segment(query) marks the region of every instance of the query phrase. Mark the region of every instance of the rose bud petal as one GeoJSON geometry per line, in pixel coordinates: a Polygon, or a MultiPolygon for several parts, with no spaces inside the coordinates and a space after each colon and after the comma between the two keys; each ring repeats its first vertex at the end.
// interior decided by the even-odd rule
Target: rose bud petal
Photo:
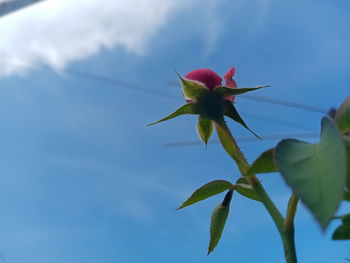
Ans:
{"type": "MultiPolygon", "coordinates": [[[[225,82],[225,86],[231,88],[237,88],[237,84],[236,84],[235,80],[232,79],[235,74],[235,67],[231,67],[225,74],[224,76],[225,82]]],[[[234,101],[235,96],[228,96],[230,97],[226,97],[225,99],[231,102],[235,102],[234,101]]]]}
{"type": "Polygon", "coordinates": [[[197,69],[190,72],[185,75],[185,78],[189,80],[197,81],[205,85],[210,91],[214,89],[215,87],[220,86],[221,86],[222,78],[217,74],[213,71],[209,69],[197,69]]]}

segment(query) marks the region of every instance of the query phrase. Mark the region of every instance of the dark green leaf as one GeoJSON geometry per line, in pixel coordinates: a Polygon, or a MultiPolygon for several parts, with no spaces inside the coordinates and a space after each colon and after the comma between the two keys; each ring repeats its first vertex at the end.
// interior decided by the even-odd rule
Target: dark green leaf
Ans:
{"type": "Polygon", "coordinates": [[[344,216],[342,220],[343,224],[345,224],[350,225],[350,214],[348,214],[344,216]]]}
{"type": "Polygon", "coordinates": [[[236,183],[236,191],[242,195],[246,197],[257,201],[261,201],[261,200],[252,187],[246,178],[239,178],[236,183]]]}
{"type": "Polygon", "coordinates": [[[336,229],[333,234],[332,237],[333,240],[346,240],[350,239],[350,225],[346,225],[342,224],[337,228],[336,229]]]}
{"type": "Polygon", "coordinates": [[[317,144],[312,144],[296,140],[289,139],[281,141],[276,148],[275,155],[275,162],[284,179],[294,192],[310,210],[317,220],[323,229],[327,226],[329,221],[335,212],[343,198],[345,186],[346,164],[345,150],[341,135],[332,120],[326,117],[322,119],[322,130],[320,142],[317,144]]]}
{"type": "Polygon", "coordinates": [[[262,153],[254,162],[250,168],[249,171],[251,174],[268,173],[276,172],[277,170],[277,168],[274,162],[274,148],[272,148],[262,153]]]}
{"type": "Polygon", "coordinates": [[[223,180],[215,180],[204,185],[200,188],[195,191],[178,209],[180,209],[193,204],[210,197],[218,194],[226,190],[234,188],[233,187],[233,186],[230,182],[223,180]]]}
{"type": "Polygon", "coordinates": [[[224,200],[221,204],[218,204],[214,209],[211,216],[210,233],[210,240],[208,248],[208,255],[214,250],[218,243],[222,235],[223,230],[229,213],[230,203],[232,195],[232,191],[229,191],[226,196],[224,200]]]}
{"type": "Polygon", "coordinates": [[[350,131],[350,97],[348,97],[343,103],[337,111],[335,116],[335,120],[340,130],[344,133],[349,133],[350,131]]]}
{"type": "Polygon", "coordinates": [[[182,85],[183,92],[185,99],[198,100],[202,97],[209,93],[209,92],[208,88],[198,82],[189,80],[183,78],[178,74],[179,77],[181,81],[182,85]]]}
{"type": "Polygon", "coordinates": [[[235,139],[232,136],[232,135],[223,118],[221,119],[215,120],[215,124],[219,139],[222,145],[226,152],[230,155],[232,159],[234,159],[238,166],[238,167],[243,174],[246,172],[249,167],[246,163],[245,158],[243,154],[236,143],[235,139]]]}
{"type": "Polygon", "coordinates": [[[166,121],[184,114],[199,114],[199,112],[198,105],[195,103],[187,103],[179,108],[174,112],[166,117],[158,121],[147,125],[148,126],[156,124],[161,122],[166,121]]]}
{"type": "Polygon", "coordinates": [[[346,148],[347,162],[347,186],[349,190],[350,188],[350,137],[344,137],[343,140],[346,148]]]}
{"type": "Polygon", "coordinates": [[[225,100],[223,101],[224,105],[224,115],[228,116],[229,117],[233,120],[237,122],[247,129],[258,138],[262,139],[258,135],[249,128],[239,114],[234,106],[230,101],[225,100]]]}
{"type": "Polygon", "coordinates": [[[344,200],[349,201],[350,203],[350,192],[348,189],[346,192],[345,190],[344,196],[344,200]]]}
{"type": "Polygon", "coordinates": [[[213,132],[214,127],[213,122],[212,120],[199,116],[198,121],[197,127],[198,133],[202,141],[206,144],[207,144],[213,132]]]}
{"type": "Polygon", "coordinates": [[[342,220],[342,225],[339,226],[334,232],[332,238],[334,240],[345,240],[350,239],[350,214],[349,214],[345,216],[344,216],[342,220]]]}
{"type": "Polygon", "coordinates": [[[246,93],[252,91],[267,87],[269,87],[269,85],[264,85],[266,86],[260,86],[249,88],[231,88],[223,86],[219,86],[214,89],[214,92],[220,96],[221,98],[226,97],[234,95],[238,95],[246,93]]]}

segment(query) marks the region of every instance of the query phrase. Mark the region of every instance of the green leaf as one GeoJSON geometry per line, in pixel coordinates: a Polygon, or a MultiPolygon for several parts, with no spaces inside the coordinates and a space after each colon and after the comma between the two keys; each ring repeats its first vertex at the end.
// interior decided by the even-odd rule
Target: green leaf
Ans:
{"type": "Polygon", "coordinates": [[[261,139],[258,135],[249,128],[239,114],[234,106],[230,101],[225,100],[223,101],[224,105],[224,115],[228,116],[229,117],[233,120],[237,122],[247,129],[248,130],[254,135],[258,138],[261,139]]]}
{"type": "Polygon", "coordinates": [[[347,162],[347,182],[346,184],[348,189],[350,189],[350,137],[344,137],[343,140],[346,148],[347,162]]]}
{"type": "Polygon", "coordinates": [[[344,216],[342,220],[342,225],[339,226],[334,232],[332,236],[332,239],[335,240],[345,240],[350,239],[350,214],[344,216]]]}
{"type": "Polygon", "coordinates": [[[274,161],[274,148],[273,148],[264,152],[254,161],[249,170],[249,173],[253,174],[266,173],[270,173],[278,171],[274,161]]]}
{"type": "Polygon", "coordinates": [[[248,169],[249,168],[245,160],[245,158],[232,135],[224,119],[223,118],[215,120],[215,125],[218,135],[221,144],[225,150],[229,155],[236,163],[241,172],[244,174],[248,169]]]}
{"type": "Polygon", "coordinates": [[[321,128],[322,129],[320,142],[317,144],[313,144],[291,139],[283,140],[276,146],[275,157],[276,164],[284,179],[294,192],[310,210],[317,220],[320,225],[323,229],[328,225],[329,221],[334,214],[343,198],[345,186],[346,167],[345,150],[341,135],[339,131],[331,119],[326,117],[322,119],[321,128]]]}
{"type": "Polygon", "coordinates": [[[181,81],[182,85],[183,92],[185,99],[198,100],[202,97],[209,93],[209,92],[208,88],[198,82],[189,80],[183,78],[177,73],[181,81]]]}
{"type": "Polygon", "coordinates": [[[242,195],[250,199],[257,201],[261,201],[261,200],[252,187],[246,178],[239,178],[236,183],[236,191],[242,195]]]}
{"type": "Polygon", "coordinates": [[[336,229],[333,234],[332,237],[333,240],[346,240],[350,239],[350,225],[346,225],[342,224],[337,228],[336,229]]]}
{"type": "Polygon", "coordinates": [[[198,133],[202,141],[207,145],[208,141],[210,138],[213,132],[214,127],[213,122],[212,120],[199,116],[198,121],[197,127],[198,133]]]}
{"type": "Polygon", "coordinates": [[[335,116],[335,120],[340,130],[344,133],[349,133],[350,131],[350,97],[348,97],[342,104],[338,110],[337,111],[335,116]]]}
{"type": "Polygon", "coordinates": [[[252,91],[267,87],[269,87],[269,85],[264,85],[266,86],[258,86],[250,88],[231,88],[223,86],[219,86],[214,89],[213,91],[221,97],[225,97],[234,95],[238,95],[246,93],[252,91]]]}
{"type": "Polygon", "coordinates": [[[344,216],[342,220],[343,223],[346,224],[350,225],[350,214],[348,214],[344,216]]]}
{"type": "Polygon", "coordinates": [[[179,108],[174,112],[166,117],[158,121],[147,125],[148,126],[150,126],[161,122],[166,121],[184,114],[199,114],[199,112],[198,105],[195,103],[187,103],[179,108]]]}
{"type": "Polygon", "coordinates": [[[223,230],[229,213],[229,207],[232,195],[232,191],[229,191],[225,197],[224,201],[220,204],[217,205],[214,209],[211,216],[210,233],[210,240],[208,248],[208,255],[214,250],[218,243],[222,235],[223,230]]]}
{"type": "Polygon", "coordinates": [[[210,197],[218,194],[226,190],[234,188],[233,187],[233,186],[230,182],[223,180],[215,180],[204,185],[195,191],[177,210],[193,204],[210,197]]]}
{"type": "Polygon", "coordinates": [[[346,192],[345,190],[344,196],[344,200],[349,201],[350,203],[350,192],[348,189],[346,192]]]}

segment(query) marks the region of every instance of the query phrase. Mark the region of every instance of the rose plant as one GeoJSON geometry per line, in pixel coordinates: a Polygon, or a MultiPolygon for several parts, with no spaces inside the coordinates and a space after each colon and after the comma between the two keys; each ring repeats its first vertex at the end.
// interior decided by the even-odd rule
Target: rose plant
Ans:
{"type": "Polygon", "coordinates": [[[297,263],[297,258],[294,241],[294,220],[299,200],[308,208],[322,229],[326,228],[332,219],[341,219],[342,223],[334,232],[333,239],[338,240],[350,239],[350,214],[339,216],[334,216],[342,200],[350,201],[350,97],[344,101],[333,118],[326,116],[321,120],[321,135],[319,143],[313,144],[293,139],[286,139],[279,142],[274,148],[266,150],[251,164],[248,163],[226,123],[225,116],[241,125],[256,136],[261,138],[249,128],[234,106],[235,96],[267,87],[267,85],[248,88],[238,88],[233,76],[235,75],[235,68],[231,67],[224,75],[225,85],[222,85],[222,78],[216,73],[209,69],[197,69],[188,73],[183,77],[178,74],[182,85],[182,90],[186,103],[171,114],[164,118],[148,125],[156,124],[186,114],[198,115],[197,129],[200,139],[207,145],[215,127],[222,146],[226,152],[235,162],[242,176],[234,182],[223,180],[216,180],[208,183],[196,190],[178,209],[186,207],[227,190],[224,200],[214,208],[211,218],[208,254],[214,250],[220,239],[226,222],[233,193],[236,192],[248,198],[262,203],[271,217],[279,232],[284,249],[285,258],[287,263],[297,263]],[[283,216],[267,193],[256,174],[279,172],[292,191],[287,207],[287,214],[283,216]]]}

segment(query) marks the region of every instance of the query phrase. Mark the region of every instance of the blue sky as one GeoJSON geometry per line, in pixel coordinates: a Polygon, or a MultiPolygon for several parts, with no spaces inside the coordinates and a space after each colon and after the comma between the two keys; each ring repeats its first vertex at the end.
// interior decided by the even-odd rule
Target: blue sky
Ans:
{"type": "MultiPolygon", "coordinates": [[[[218,145],[165,148],[166,143],[198,139],[195,129],[196,117],[186,116],[152,127],[144,126],[164,116],[183,104],[180,88],[167,84],[176,80],[175,68],[182,74],[197,68],[210,68],[222,75],[231,66],[236,66],[236,81],[240,87],[271,84],[270,88],[254,93],[325,108],[336,107],[349,95],[350,69],[350,18],[348,1],[278,1],[266,0],[206,1],[192,0],[188,1],[158,0],[116,1],[48,0],[0,19],[0,96],[1,144],[0,159],[0,251],[7,263],[34,262],[85,262],[243,262],[283,262],[282,249],[277,231],[261,205],[235,194],[226,228],[219,246],[210,256],[206,256],[210,215],[214,206],[222,200],[222,194],[180,211],[173,211],[197,188],[214,179],[234,180],[240,176],[235,166],[218,145]],[[76,71],[97,75],[143,89],[146,93],[66,73],[76,71]],[[169,94],[176,99],[156,95],[159,93],[169,94]]],[[[236,98],[236,106],[252,129],[260,135],[286,133],[319,132],[320,114],[242,98],[236,98]],[[249,118],[249,113],[290,123],[285,125],[249,118]]],[[[325,233],[321,232],[308,211],[301,204],[296,219],[296,242],[300,262],[344,262],[350,251],[349,242],[334,242],[329,239],[337,223],[332,223],[325,233]]],[[[278,174],[267,174],[260,177],[275,202],[284,213],[290,192],[278,174]]],[[[252,161],[264,150],[275,145],[279,141],[240,142],[248,159],[252,161]]],[[[251,135],[236,124],[230,123],[234,136],[251,135]]],[[[338,213],[350,210],[344,203],[338,213]]]]}

